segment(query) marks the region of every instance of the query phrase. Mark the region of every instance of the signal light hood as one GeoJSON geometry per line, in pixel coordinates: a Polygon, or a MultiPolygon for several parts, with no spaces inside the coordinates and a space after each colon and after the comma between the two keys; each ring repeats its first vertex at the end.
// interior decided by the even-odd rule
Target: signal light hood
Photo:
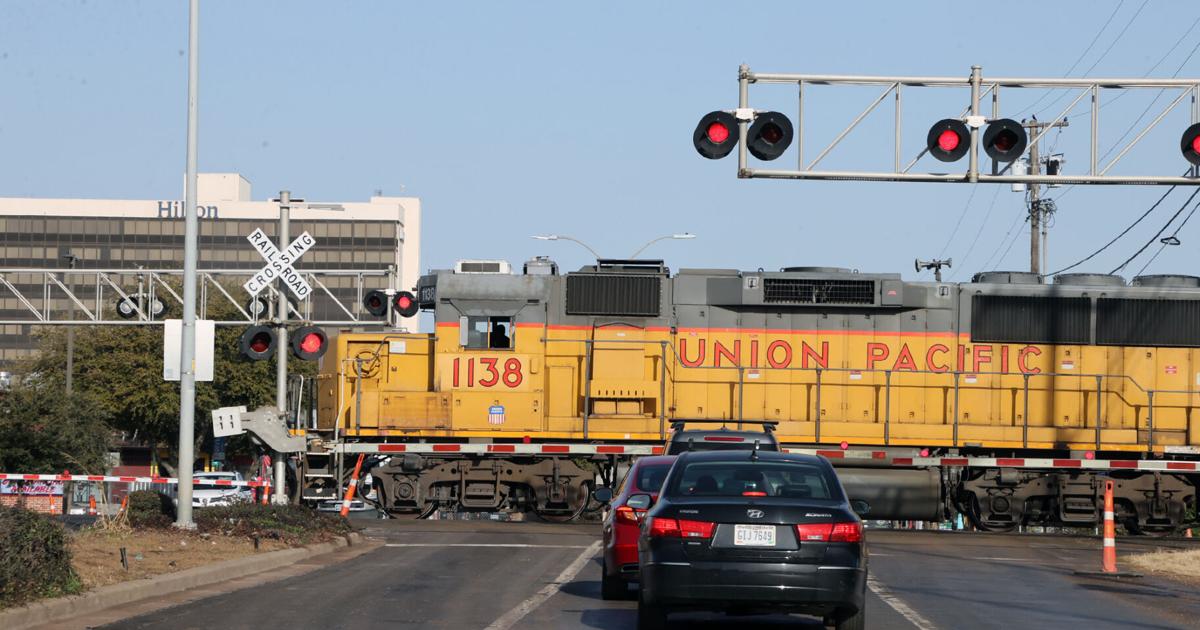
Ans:
{"type": "Polygon", "coordinates": [[[988,156],[1000,162],[1012,162],[1023,155],[1028,143],[1028,138],[1024,126],[1020,123],[1011,119],[999,119],[990,123],[984,132],[982,141],[984,150],[988,156]]]}

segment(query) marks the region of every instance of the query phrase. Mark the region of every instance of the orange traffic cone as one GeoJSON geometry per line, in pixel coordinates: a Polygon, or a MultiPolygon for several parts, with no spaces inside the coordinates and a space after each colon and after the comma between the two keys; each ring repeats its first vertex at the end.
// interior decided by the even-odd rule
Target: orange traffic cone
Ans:
{"type": "Polygon", "coordinates": [[[1192,538],[1193,536],[1192,530],[1193,529],[1189,528],[1185,530],[1185,538],[1192,538]]]}
{"type": "Polygon", "coordinates": [[[95,516],[98,514],[96,500],[94,496],[89,496],[89,502],[87,515],[91,516],[95,516]]]}
{"type": "Polygon", "coordinates": [[[1106,480],[1104,487],[1104,530],[1102,564],[1102,568],[1105,573],[1117,573],[1116,559],[1114,509],[1113,491],[1114,485],[1111,480],[1106,480]]]}

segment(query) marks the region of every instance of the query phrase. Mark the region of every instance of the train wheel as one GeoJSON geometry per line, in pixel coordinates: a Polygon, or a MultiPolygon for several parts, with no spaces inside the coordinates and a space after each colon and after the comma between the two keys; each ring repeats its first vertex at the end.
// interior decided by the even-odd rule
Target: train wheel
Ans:
{"type": "Polygon", "coordinates": [[[583,497],[578,506],[570,506],[569,504],[561,507],[535,506],[533,511],[538,518],[544,521],[552,523],[563,523],[572,522],[578,519],[586,510],[591,500],[590,486],[584,485],[582,491],[583,497]]]}
{"type": "Polygon", "coordinates": [[[416,517],[419,520],[427,519],[435,513],[439,506],[438,501],[429,501],[425,506],[421,508],[416,517]]]}

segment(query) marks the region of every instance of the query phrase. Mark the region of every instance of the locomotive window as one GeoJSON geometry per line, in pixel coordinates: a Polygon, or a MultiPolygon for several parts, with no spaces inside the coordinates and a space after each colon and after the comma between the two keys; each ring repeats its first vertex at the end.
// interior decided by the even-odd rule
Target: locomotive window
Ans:
{"type": "Polygon", "coordinates": [[[972,302],[971,341],[976,342],[1073,344],[1090,344],[1090,299],[1085,298],[987,295],[975,295],[972,302]]]}
{"type": "Polygon", "coordinates": [[[461,336],[462,345],[468,349],[511,349],[513,345],[513,334],[515,329],[512,317],[504,316],[500,317],[486,316],[461,317],[460,326],[465,322],[464,332],[461,336]]]}

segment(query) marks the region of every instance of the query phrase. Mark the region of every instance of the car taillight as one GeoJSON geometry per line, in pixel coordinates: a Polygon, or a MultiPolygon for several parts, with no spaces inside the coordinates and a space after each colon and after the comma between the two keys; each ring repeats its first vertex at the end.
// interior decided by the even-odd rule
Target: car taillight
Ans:
{"type": "Polygon", "coordinates": [[[766,492],[760,491],[744,491],[741,496],[756,497],[765,497],[767,496],[766,492]]]}
{"type": "Polygon", "coordinates": [[[664,518],[651,518],[649,522],[650,528],[649,533],[651,537],[700,538],[711,538],[716,525],[715,523],[682,519],[664,518]]]}
{"type": "Polygon", "coordinates": [[[639,523],[638,516],[634,509],[628,506],[621,506],[616,508],[615,515],[618,522],[635,525],[639,523]]]}
{"type": "Polygon", "coordinates": [[[863,542],[863,530],[861,522],[850,522],[846,523],[834,523],[830,537],[830,542],[839,542],[856,543],[863,542]]]}
{"type": "Polygon", "coordinates": [[[798,539],[802,542],[836,542],[857,543],[863,541],[863,532],[861,522],[846,522],[844,523],[820,523],[798,524],[795,527],[798,539]]]}

